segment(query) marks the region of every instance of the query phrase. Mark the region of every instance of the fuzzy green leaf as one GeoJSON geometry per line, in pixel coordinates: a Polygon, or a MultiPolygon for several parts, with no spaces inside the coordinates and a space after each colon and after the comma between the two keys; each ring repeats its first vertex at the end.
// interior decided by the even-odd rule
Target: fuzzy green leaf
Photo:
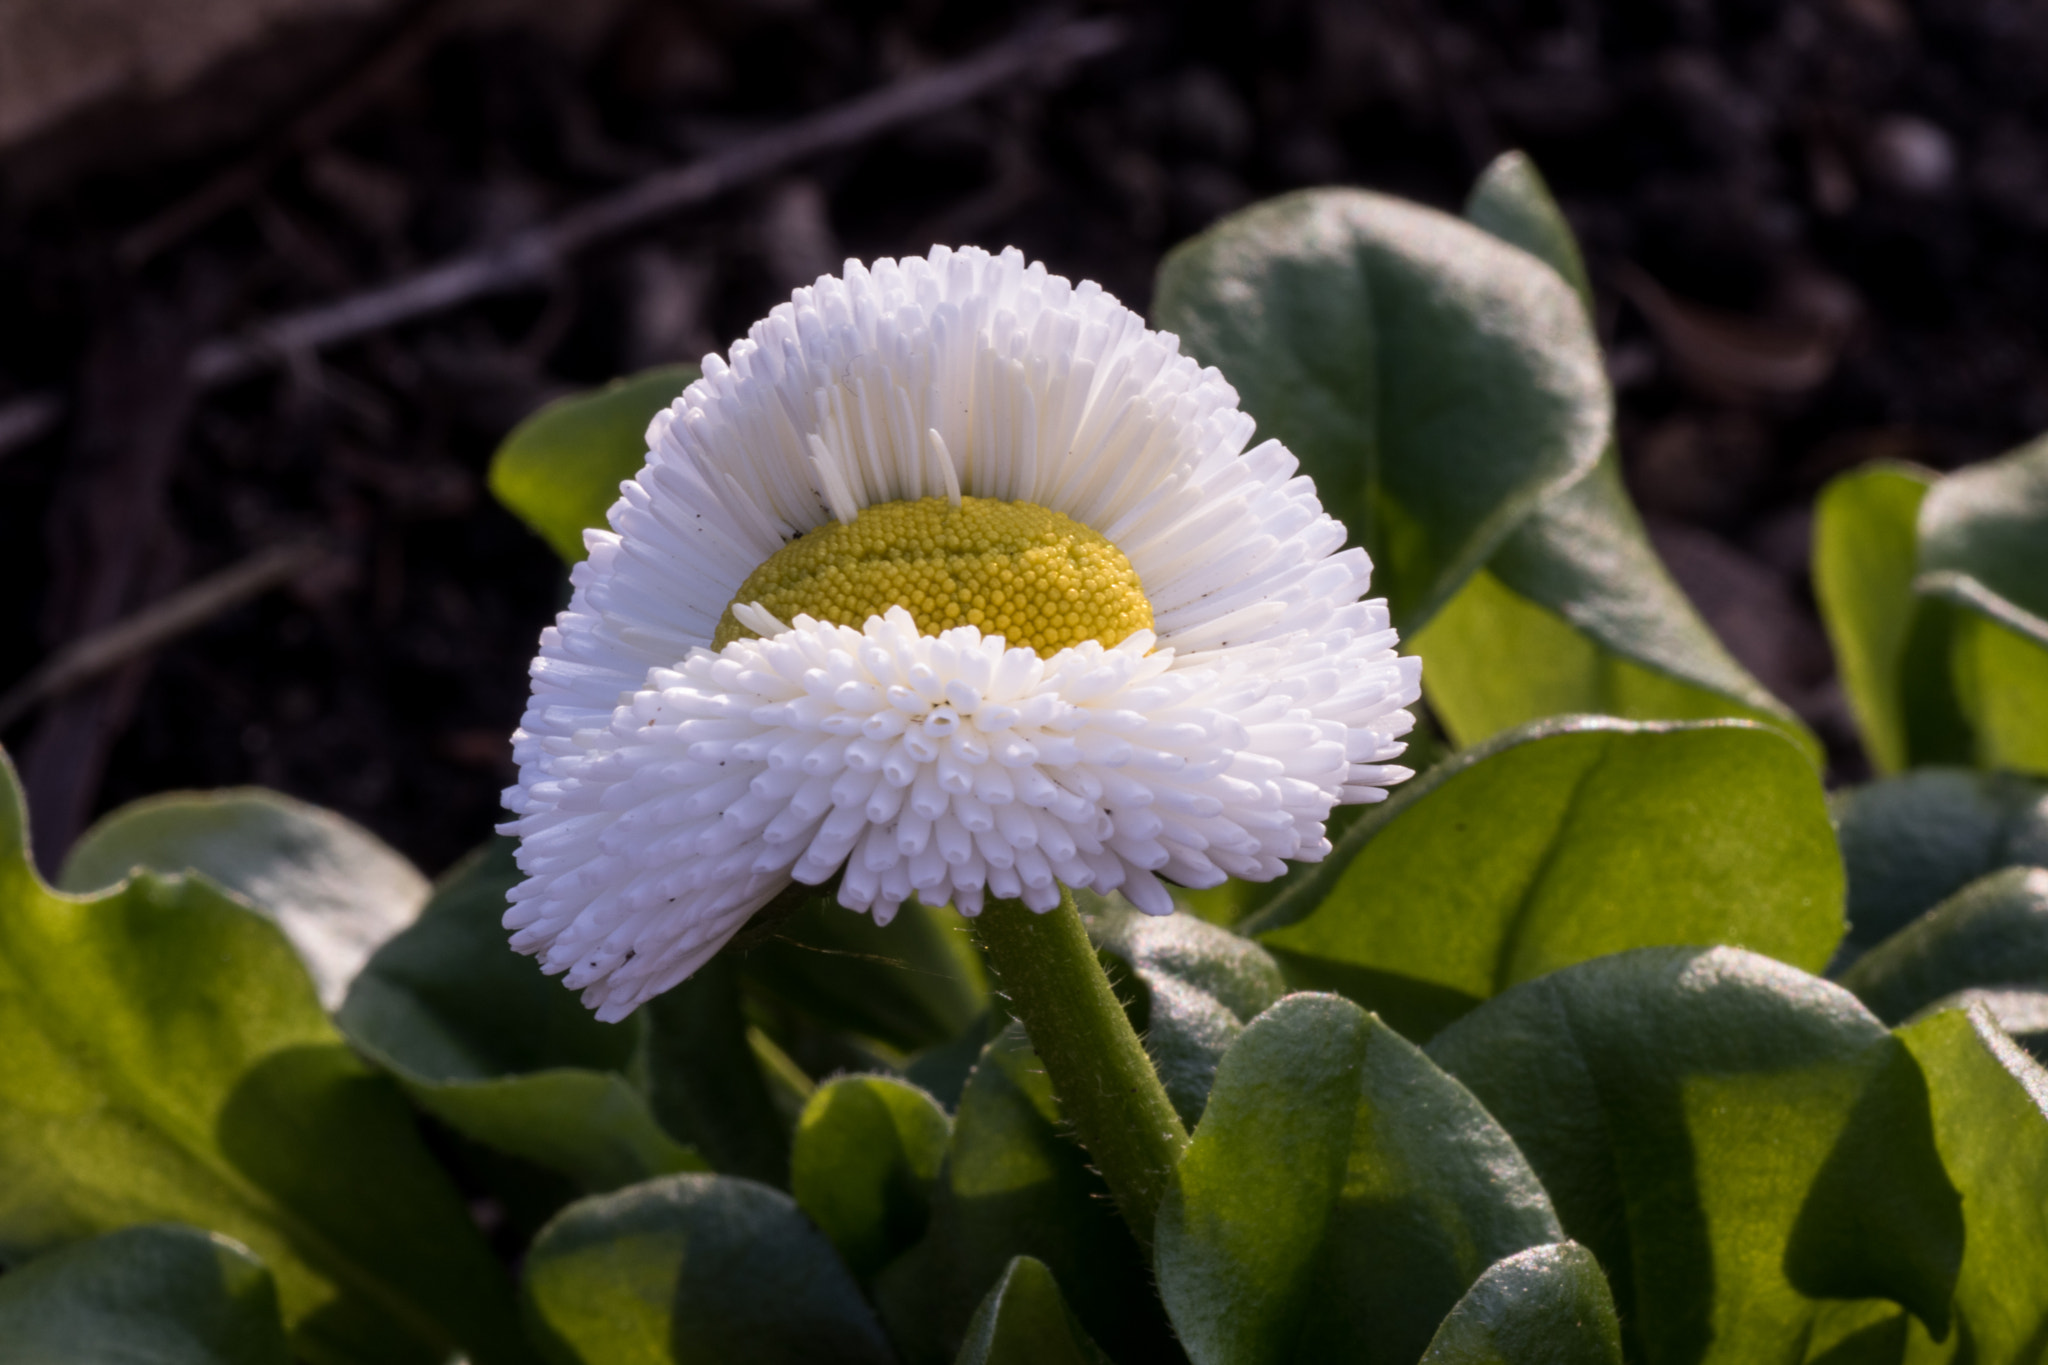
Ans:
{"type": "Polygon", "coordinates": [[[1589,277],[1574,234],[1533,160],[1521,151],[1509,151],[1495,158],[1473,183],[1464,207],[1464,218],[1482,230],[1525,251],[1551,267],[1573,291],[1590,318],[1594,305],[1589,277]]]}
{"type": "Polygon", "coordinates": [[[755,1182],[735,1177],[685,1173],[573,1203],[542,1231],[527,1256],[525,1290],[526,1316],[536,1340],[557,1365],[802,1365],[892,1365],[894,1355],[852,1277],[789,1196],[755,1182]]]}
{"type": "Polygon", "coordinates": [[[1818,972],[1842,935],[1842,873],[1818,773],[1780,732],[1744,722],[1649,723],[1578,717],[1525,727],[1437,767],[1356,824],[1315,872],[1242,927],[1272,950],[1296,985],[1342,991],[1411,1036],[1423,1039],[1485,998],[1560,967],[1634,947],[1670,944],[1735,943],[1818,972]]]}
{"type": "Polygon", "coordinates": [[[1888,937],[1972,881],[2002,867],[2018,864],[2048,865],[2048,787],[2007,774],[1981,774],[1962,769],[1926,768],[1836,793],[1832,805],[1847,878],[1847,909],[1851,942],[1866,948],[1888,937]]]}
{"type": "Polygon", "coordinates": [[[832,1242],[854,1273],[865,1280],[921,1238],[930,1218],[932,1189],[946,1151],[952,1123],[931,1095],[912,1085],[883,1076],[843,1076],[827,1081],[813,1093],[798,1123],[792,1151],[792,1191],[799,1204],[832,1242]]]}
{"type": "Polygon", "coordinates": [[[161,873],[198,872],[278,923],[308,965],[323,1004],[335,1009],[372,952],[415,919],[429,896],[430,884],[407,859],[368,831],[334,813],[259,787],[221,791],[166,793],[129,804],[97,821],[71,850],[56,883],[61,890],[83,894],[110,888],[138,867],[161,873]]]}
{"type": "Polygon", "coordinates": [[[1949,597],[1974,610],[1997,616],[2044,648],[2048,648],[2048,437],[1999,458],[1974,465],[1943,478],[1929,492],[1918,515],[1920,591],[1949,597]]]}
{"type": "MultiPolygon", "coordinates": [[[[1933,486],[1919,508],[1916,590],[1938,620],[1942,606],[1954,614],[1947,635],[1948,682],[1956,705],[1973,734],[1972,753],[1979,766],[2048,774],[2048,438],[1953,474],[1933,486]]],[[[1937,644],[1907,666],[1930,672],[1940,656],[1937,644]]]]}
{"type": "Polygon", "coordinates": [[[1604,464],[1544,502],[1411,644],[1429,662],[1423,676],[1429,702],[1457,743],[1466,747],[1527,722],[1559,714],[1600,713],[1635,719],[1693,720],[1728,717],[1754,720],[1782,731],[1817,761],[1821,749],[1805,726],[1734,661],[1695,613],[1643,539],[1614,467],[1604,464]]]}
{"type": "Polygon", "coordinates": [[[225,1237],[177,1224],[129,1227],[40,1256],[0,1277],[0,1338],[8,1365],[75,1365],[103,1361],[131,1365],[289,1365],[290,1356],[279,1314],[276,1286],[268,1270],[245,1248],[225,1237]]]}
{"type": "Polygon", "coordinates": [[[1979,1365],[2023,1365],[2040,1360],[2048,1329],[2048,1198],[2048,1073],[2004,1036],[1982,1011],[1942,1013],[1899,1029],[1898,1035],[1925,1072],[1939,1153],[1961,1195],[1967,1231],[1954,1305],[1957,1329],[1950,1337],[1951,1349],[1938,1355],[1925,1349],[1925,1335],[1916,1324],[1912,1332],[1922,1350],[1911,1359],[1973,1360],[1979,1365]]]}
{"type": "Polygon", "coordinates": [[[637,476],[647,457],[646,430],[653,416],[674,401],[700,374],[696,366],[678,365],[657,368],[614,381],[600,390],[559,399],[526,419],[508,435],[492,459],[487,482],[496,498],[542,537],[567,564],[584,558],[583,530],[606,526],[606,513],[620,495],[620,484],[637,476]]]}
{"type": "Polygon", "coordinates": [[[2048,986],[2020,988],[1970,988],[1945,996],[1920,1010],[1906,1022],[1912,1025],[1943,1011],[1980,1009],[2002,1031],[2038,1061],[2048,1063],[2048,986]]]}
{"type": "Polygon", "coordinates": [[[1960,1202],[1937,1154],[1926,1081],[1906,1050],[1847,992],[1751,952],[1668,948],[1642,950],[1574,966],[1501,995],[1444,1032],[1429,1047],[1431,1057],[1466,1084],[1513,1136],[1549,1191],[1567,1232],[1594,1252],[1613,1283],[1632,1358],[1653,1365],[1799,1365],[1825,1299],[1889,1297],[1944,1331],[1964,1241],[1960,1202]]]}
{"type": "MultiPolygon", "coordinates": [[[[1473,744],[1520,724],[1556,714],[1599,713],[1638,719],[1750,718],[1783,729],[1819,760],[1819,745],[1795,716],[1737,663],[1698,615],[1656,555],[1622,483],[1618,458],[1610,440],[1597,463],[1580,478],[1547,494],[1411,645],[1428,661],[1423,682],[1433,710],[1461,746],[1473,744]]],[[[1576,241],[1536,168],[1525,155],[1512,151],[1495,160],[1476,182],[1465,209],[1470,222],[1542,260],[1571,285],[1590,319],[1592,302],[1576,241]]]]}
{"type": "Polygon", "coordinates": [[[934,1190],[932,1218],[925,1238],[880,1273],[875,1296],[896,1345],[909,1365],[943,1365],[956,1357],[977,1307],[1018,1254],[1043,1261],[1070,1293],[1073,1310],[1097,1341],[1116,1358],[1146,1359],[1164,1336],[1143,1259],[1085,1153],[1064,1129],[1049,1079],[1025,1040],[1022,1027],[1013,1023],[986,1046],[958,1106],[943,1174],[934,1190]]]}
{"type": "Polygon", "coordinates": [[[625,1078],[641,1039],[640,1020],[612,1026],[597,1022],[572,994],[508,946],[502,923],[508,889],[519,880],[510,839],[495,839],[447,875],[417,923],[379,950],[361,974],[336,1019],[358,1048],[396,1077],[419,1106],[470,1138],[566,1175],[587,1191],[605,1191],[668,1172],[704,1169],[704,1162],[656,1123],[645,1096],[625,1078]]]}
{"type": "Polygon", "coordinates": [[[274,1273],[294,1353],[310,1362],[439,1362],[460,1346],[480,1365],[526,1359],[509,1319],[511,1294],[458,1196],[420,1142],[399,1091],[359,1062],[321,1009],[303,965],[277,926],[199,879],[142,874],[95,898],[71,898],[46,889],[28,861],[24,812],[11,765],[0,759],[0,1035],[8,1039],[0,1091],[0,1256],[10,1261],[134,1223],[172,1221],[216,1229],[252,1248],[274,1273]]]}
{"type": "Polygon", "coordinates": [[[810,1082],[766,1037],[750,1029],[744,1013],[738,973],[730,954],[716,958],[645,1007],[648,1035],[645,1053],[648,1089],[653,1111],[665,1129],[690,1140],[718,1171],[784,1187],[789,1181],[790,1133],[807,1096],[798,1093],[810,1082]]]}
{"type": "Polygon", "coordinates": [[[1067,1307],[1051,1271],[1037,1259],[1021,1255],[1013,1260],[975,1313],[955,1365],[1111,1365],[1067,1307]]]}
{"type": "Polygon", "coordinates": [[[1389,1028],[1339,996],[1306,994],[1287,997],[1255,1020],[1224,1058],[1204,1116],[1159,1213],[1156,1252],[1160,1294],[1195,1365],[1337,1360],[1407,1365],[1423,1352],[1442,1319],[1491,1263],[1525,1249],[1561,1240],[1562,1232],[1545,1192],[1509,1138],[1465,1089],[1389,1028]]]}
{"type": "Polygon", "coordinates": [[[1120,965],[1118,985],[1126,997],[1128,1013],[1178,1114],[1190,1128],[1199,1120],[1221,1058],[1252,1019],[1279,999],[1287,987],[1277,963],[1257,944],[1190,915],[1147,916],[1117,897],[1105,898],[1082,892],[1075,894],[1097,950],[1120,965]]]}
{"type": "Polygon", "coordinates": [[[1817,499],[1814,513],[1812,567],[1814,588],[1842,680],[1871,761],[1880,772],[1898,772],[1910,762],[1909,729],[1901,675],[1916,604],[1912,588],[1918,511],[1935,476],[1916,467],[1879,463],[1850,471],[1831,480],[1817,499]]]}
{"type": "MultiPolygon", "coordinates": [[[[1973,755],[1979,767],[2048,776],[2048,646],[1980,611],[1958,612],[1951,642],[1951,667],[1957,704],[1974,734],[1973,755]]],[[[2048,522],[2040,533],[2048,540],[2048,522]]]]}
{"type": "Polygon", "coordinates": [[[1323,504],[1373,556],[1376,590],[1385,592],[1400,628],[1412,632],[1434,615],[1544,495],[1591,469],[1608,437],[1612,405],[1596,342],[1578,300],[1554,270],[1461,220],[1403,201],[1358,190],[1309,190],[1283,196],[1234,214],[1169,254],[1158,272],[1153,314],[1156,324],[1179,335],[1187,351],[1226,373],[1264,434],[1283,441],[1315,482],[1323,504]]]}
{"type": "Polygon", "coordinates": [[[1973,987],[2016,986],[2048,982],[2048,867],[2011,867],[1978,879],[1861,957],[1841,979],[1878,1017],[1894,1024],[1942,997],[1973,987]]]}
{"type": "Polygon", "coordinates": [[[1565,1242],[1533,1248],[1497,1262],[1480,1277],[1439,1327],[1419,1365],[1621,1365],[1622,1355],[1618,1323],[1611,1292],[1594,1256],[1576,1243],[1565,1242]]]}

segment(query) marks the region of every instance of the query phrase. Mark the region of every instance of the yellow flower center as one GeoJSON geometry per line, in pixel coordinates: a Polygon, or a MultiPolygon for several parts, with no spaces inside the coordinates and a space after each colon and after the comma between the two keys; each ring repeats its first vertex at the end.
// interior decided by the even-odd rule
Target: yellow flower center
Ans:
{"type": "Polygon", "coordinates": [[[939,497],[874,505],[860,511],[852,523],[829,523],[786,544],[750,574],[718,622],[713,648],[755,634],[735,621],[731,605],[757,603],[783,622],[803,613],[823,622],[858,627],[893,606],[905,607],[926,635],[968,623],[1046,656],[1091,639],[1110,647],[1153,623],[1151,606],[1128,559],[1099,532],[1038,504],[969,497],[956,509],[939,497]]]}

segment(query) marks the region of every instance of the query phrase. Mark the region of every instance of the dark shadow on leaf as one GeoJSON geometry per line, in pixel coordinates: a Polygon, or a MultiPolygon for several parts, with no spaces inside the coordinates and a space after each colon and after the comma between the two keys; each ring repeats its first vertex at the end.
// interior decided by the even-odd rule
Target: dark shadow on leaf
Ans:
{"type": "Polygon", "coordinates": [[[738,970],[732,958],[721,956],[645,1006],[650,1104],[659,1123],[680,1140],[694,1143],[718,1171],[786,1188],[789,1177],[789,1135],[747,1039],[738,970]]]}
{"type": "Polygon", "coordinates": [[[1961,1198],[1945,1173],[1937,1147],[1926,1080],[1908,1048],[1891,1037],[1882,1066],[1855,1103],[1842,1132],[1809,1189],[1787,1244],[1784,1267],[1788,1280],[1801,1292],[1816,1298],[1900,1297],[1900,1286],[1913,1288],[1904,1302],[1938,1342],[1947,1337],[1950,1304],[1963,1258],[1964,1224],[1961,1198]]]}
{"type": "Polygon", "coordinates": [[[1185,1360],[1162,1314],[1141,1252],[1120,1222],[1101,1179],[1082,1165],[1078,1147],[1072,1169],[1060,1171],[1057,1181],[962,1199],[941,1189],[930,1232],[878,1275],[874,1294],[885,1325],[907,1365],[947,1365],[956,1357],[976,1307],[998,1281],[1014,1255],[1028,1255],[1045,1262],[1068,1293],[1069,1306],[1088,1332],[1119,1365],[1184,1365],[1185,1360]],[[1048,1217],[1048,1203],[1056,1204],[1060,1212],[1048,1217]]]}
{"type": "Polygon", "coordinates": [[[1297,1360],[1340,1359],[1348,1343],[1373,1342],[1374,1359],[1408,1361],[1421,1357],[1442,1319],[1455,1307],[1471,1284],[1470,1249],[1457,1245],[1441,1211],[1422,1198],[1405,1196],[1338,1205],[1326,1230],[1308,1310],[1296,1348],[1297,1360]]]}
{"type": "Polygon", "coordinates": [[[1479,998],[1453,988],[1391,972],[1296,953],[1267,944],[1268,950],[1280,964],[1291,989],[1336,992],[1374,1013],[1418,1047],[1483,1002],[1479,998]]]}
{"type": "MultiPolygon", "coordinates": [[[[245,1181],[275,1206],[275,1224],[297,1255],[335,1280],[344,1293],[295,1324],[294,1341],[317,1340],[364,1358],[377,1358],[391,1346],[389,1323],[396,1323],[422,1342],[421,1361],[437,1358],[423,1343],[438,1340],[449,1349],[456,1344],[400,1279],[402,1264],[420,1257],[381,1254],[404,1230],[393,1226],[390,1195],[355,1189],[352,1175],[313,1155],[332,1148],[337,1133],[374,1137],[390,1132],[394,1140],[376,1145],[402,1151],[416,1142],[411,1111],[393,1081],[366,1070],[345,1044],[307,1044],[276,1051],[248,1070],[225,1101],[215,1124],[219,1148],[245,1181]]],[[[417,1172],[395,1174],[403,1189],[417,1172]]]]}
{"type": "Polygon", "coordinates": [[[908,1365],[950,1365],[959,1349],[973,1313],[1016,1255],[1042,1260],[1068,1294],[1068,1305],[1097,1343],[1121,1365],[1184,1361],[1152,1287],[1149,1266],[1082,1148],[1051,1119],[1042,1071],[1015,1024],[981,1054],[959,1106],[947,1162],[933,1190],[931,1220],[923,1239],[880,1271],[873,1292],[884,1323],[908,1365]]]}
{"type": "Polygon", "coordinates": [[[1903,1360],[1908,1336],[1908,1317],[1902,1310],[1853,1332],[1809,1360],[1807,1365],[1897,1365],[1903,1360]]]}

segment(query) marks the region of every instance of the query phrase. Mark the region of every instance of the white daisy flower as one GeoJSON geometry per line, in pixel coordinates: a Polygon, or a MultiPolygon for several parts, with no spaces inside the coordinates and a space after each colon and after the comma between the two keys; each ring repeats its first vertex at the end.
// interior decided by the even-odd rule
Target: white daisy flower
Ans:
{"type": "Polygon", "coordinates": [[[1332,806],[1384,798],[1419,689],[1419,660],[1399,657],[1384,602],[1362,601],[1371,567],[1277,441],[1244,450],[1254,427],[1228,384],[1091,282],[1073,286],[1018,254],[935,248],[927,258],[848,264],[778,307],[649,425],[647,464],[587,541],[571,604],[542,635],[530,706],[513,740],[521,780],[505,794],[526,880],[512,892],[511,938],[611,1021],[695,971],[790,880],[819,885],[839,874],[838,901],[885,923],[911,895],[974,915],[989,894],[1050,910],[1064,885],[1118,892],[1155,915],[1173,909],[1166,881],[1194,888],[1280,876],[1288,860],[1320,860],[1332,806]]]}

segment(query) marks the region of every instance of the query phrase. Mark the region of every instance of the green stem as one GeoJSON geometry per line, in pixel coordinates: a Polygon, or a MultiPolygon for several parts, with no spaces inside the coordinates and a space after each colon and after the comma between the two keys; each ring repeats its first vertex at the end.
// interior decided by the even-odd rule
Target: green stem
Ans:
{"type": "Polygon", "coordinates": [[[1018,902],[990,898],[973,924],[998,982],[1050,1078],[1063,1114],[1107,1181],[1121,1213],[1143,1246],[1150,1247],[1155,1216],[1171,1173],[1190,1139],[1109,984],[1070,894],[1063,889],[1060,907],[1040,915],[1018,902]]]}

